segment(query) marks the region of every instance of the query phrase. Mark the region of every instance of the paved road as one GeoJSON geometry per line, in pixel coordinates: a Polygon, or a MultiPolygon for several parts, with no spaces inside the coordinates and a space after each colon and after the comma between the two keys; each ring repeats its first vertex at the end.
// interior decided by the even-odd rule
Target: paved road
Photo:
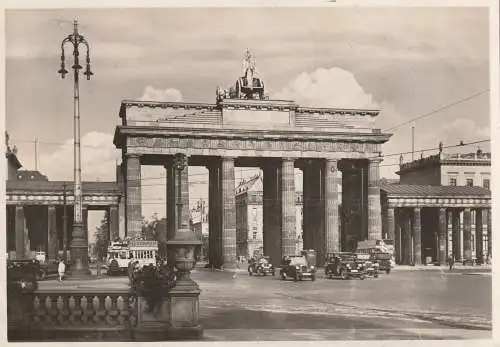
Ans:
{"type": "MultiPolygon", "coordinates": [[[[377,279],[353,280],[344,281],[319,278],[314,282],[308,281],[296,282],[279,280],[277,276],[251,277],[244,271],[232,272],[210,272],[204,269],[196,269],[191,277],[198,282],[202,291],[200,298],[200,319],[205,330],[204,339],[209,341],[274,340],[345,340],[390,339],[452,339],[491,338],[491,273],[474,271],[395,271],[389,275],[383,275],[377,279]]],[[[69,281],[63,285],[100,286],[122,286],[128,283],[125,277],[80,283],[69,281]]],[[[58,286],[54,281],[41,282],[41,287],[58,286]]]]}
{"type": "Polygon", "coordinates": [[[300,339],[360,339],[481,338],[489,338],[491,334],[491,274],[471,272],[400,271],[375,279],[341,281],[320,278],[314,282],[308,281],[298,282],[282,281],[275,277],[250,277],[245,272],[235,273],[211,272],[197,270],[192,277],[199,282],[203,291],[200,300],[201,319],[206,332],[206,338],[216,340],[241,340],[264,339],[281,340],[300,339]]]}

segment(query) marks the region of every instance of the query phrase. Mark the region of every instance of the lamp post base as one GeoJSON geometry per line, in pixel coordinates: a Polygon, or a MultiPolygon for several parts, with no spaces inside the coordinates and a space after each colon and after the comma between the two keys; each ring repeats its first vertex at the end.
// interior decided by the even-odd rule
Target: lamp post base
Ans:
{"type": "Polygon", "coordinates": [[[88,264],[88,246],[84,234],[85,231],[82,223],[74,223],[72,232],[73,238],[70,245],[71,255],[70,263],[71,263],[67,276],[70,279],[87,279],[91,277],[91,273],[88,264]]]}

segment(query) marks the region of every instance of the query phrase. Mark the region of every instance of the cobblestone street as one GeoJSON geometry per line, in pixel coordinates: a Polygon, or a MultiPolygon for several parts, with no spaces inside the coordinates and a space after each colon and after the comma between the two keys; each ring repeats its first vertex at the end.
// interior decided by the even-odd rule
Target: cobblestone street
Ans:
{"type": "MultiPolygon", "coordinates": [[[[320,277],[314,282],[308,281],[297,282],[279,280],[278,276],[257,277],[248,275],[243,269],[235,272],[210,272],[205,269],[196,269],[192,275],[202,290],[200,298],[200,315],[204,333],[204,340],[222,341],[253,340],[359,340],[382,339],[474,339],[491,337],[491,272],[484,270],[458,269],[452,272],[444,271],[419,271],[395,270],[389,275],[383,275],[377,279],[353,280],[331,280],[320,277]]],[[[101,287],[121,287],[129,283],[125,276],[84,282],[66,281],[62,286],[92,287],[97,285],[101,287]]],[[[60,286],[56,281],[40,282],[41,288],[60,286]]]]}

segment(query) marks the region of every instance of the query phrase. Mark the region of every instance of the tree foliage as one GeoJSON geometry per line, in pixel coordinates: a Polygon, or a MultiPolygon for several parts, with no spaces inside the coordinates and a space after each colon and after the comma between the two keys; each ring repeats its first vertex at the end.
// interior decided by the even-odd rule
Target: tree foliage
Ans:
{"type": "Polygon", "coordinates": [[[94,235],[95,241],[95,249],[96,255],[99,260],[105,259],[107,255],[107,250],[109,242],[108,236],[109,234],[109,213],[107,210],[104,217],[101,221],[99,226],[97,227],[94,235]]]}

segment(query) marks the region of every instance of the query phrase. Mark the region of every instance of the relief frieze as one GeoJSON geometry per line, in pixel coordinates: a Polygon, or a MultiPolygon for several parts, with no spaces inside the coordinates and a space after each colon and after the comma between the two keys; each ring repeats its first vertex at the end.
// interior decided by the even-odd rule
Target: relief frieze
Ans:
{"type": "Polygon", "coordinates": [[[177,148],[218,149],[225,149],[232,150],[237,149],[242,150],[273,151],[299,151],[322,152],[362,152],[371,153],[380,151],[380,144],[352,142],[330,142],[312,141],[261,139],[263,140],[247,139],[222,139],[190,138],[171,137],[165,138],[129,137],[127,140],[127,147],[160,148],[177,148]]]}

